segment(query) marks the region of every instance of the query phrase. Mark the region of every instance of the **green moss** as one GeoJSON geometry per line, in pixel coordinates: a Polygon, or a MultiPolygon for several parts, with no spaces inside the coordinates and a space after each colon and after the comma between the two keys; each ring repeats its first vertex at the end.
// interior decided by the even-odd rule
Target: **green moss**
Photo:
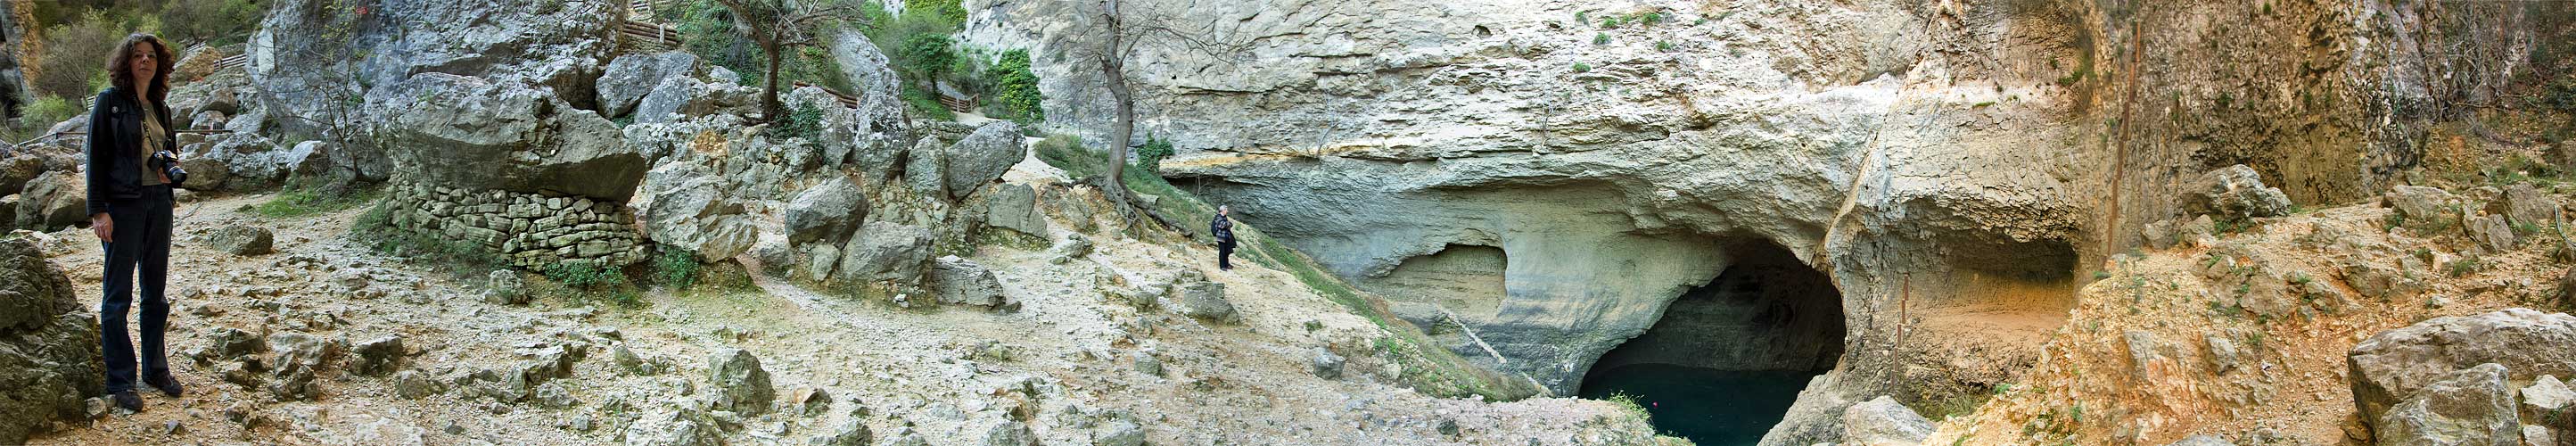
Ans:
{"type": "Polygon", "coordinates": [[[278,194],[267,201],[251,206],[251,213],[274,219],[293,218],[350,209],[376,201],[381,194],[381,187],[351,189],[342,183],[295,177],[288,180],[286,186],[278,194]]]}

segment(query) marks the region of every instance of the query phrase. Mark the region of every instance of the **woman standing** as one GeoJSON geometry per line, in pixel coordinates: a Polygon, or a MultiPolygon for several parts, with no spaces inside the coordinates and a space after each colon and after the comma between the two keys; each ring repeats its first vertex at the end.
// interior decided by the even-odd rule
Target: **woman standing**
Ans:
{"type": "Polygon", "coordinates": [[[142,299],[141,344],[142,383],[176,398],[183,390],[169,372],[163,341],[169,307],[164,292],[172,232],[173,189],[185,173],[170,170],[176,159],[164,151],[174,150],[166,99],[171,52],[153,35],[139,33],[128,36],[106,64],[113,86],[99,94],[90,116],[87,144],[87,207],[93,232],[101,241],[106,255],[103,298],[99,314],[108,393],[116,406],[139,412],[143,403],[136,395],[136,351],[127,334],[126,321],[139,274],[142,299]]]}

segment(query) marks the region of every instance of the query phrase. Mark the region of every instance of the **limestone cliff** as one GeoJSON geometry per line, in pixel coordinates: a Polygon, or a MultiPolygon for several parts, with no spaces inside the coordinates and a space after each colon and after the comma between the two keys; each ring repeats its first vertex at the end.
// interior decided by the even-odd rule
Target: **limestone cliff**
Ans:
{"type": "MultiPolygon", "coordinates": [[[[1451,310],[1483,343],[1457,346],[1566,393],[1598,357],[1655,324],[1672,300],[1745,259],[1729,246],[1764,241],[1832,279],[1847,332],[1835,370],[1817,380],[1766,444],[1802,444],[1834,438],[1842,407],[1874,393],[1923,402],[2003,383],[2038,356],[2032,338],[2063,321],[2077,273],[2139,242],[2138,227],[2181,213],[2171,198],[2205,170],[2242,162],[2301,203],[2343,202],[2372,195],[2424,160],[2431,128],[2498,98],[2534,45],[2531,18],[2565,13],[2563,5],[2405,2],[2000,2],[1982,3],[1706,1],[1263,1],[1214,4],[1150,0],[1120,2],[1130,16],[1164,18],[1188,38],[1147,39],[1125,65],[1138,90],[1139,131],[1168,136],[1186,154],[1163,165],[1181,186],[1232,204],[1242,215],[1358,282],[1385,281],[1411,259],[1466,247],[1500,248],[1502,296],[1451,310]]],[[[1096,66],[1075,58],[1092,2],[968,1],[970,45],[1033,49],[1052,128],[1098,135],[1109,110],[1096,66]]]]}

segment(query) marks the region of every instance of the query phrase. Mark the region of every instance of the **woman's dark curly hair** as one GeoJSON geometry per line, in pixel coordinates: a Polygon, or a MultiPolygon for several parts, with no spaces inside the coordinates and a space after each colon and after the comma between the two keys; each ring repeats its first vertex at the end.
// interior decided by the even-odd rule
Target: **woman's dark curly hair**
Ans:
{"type": "Polygon", "coordinates": [[[174,64],[171,52],[161,40],[148,33],[129,34],[108,59],[106,67],[113,85],[120,90],[130,91],[136,87],[130,73],[131,60],[135,55],[135,48],[140,44],[149,43],[156,66],[156,70],[144,95],[154,104],[161,104],[165,102],[169,87],[168,76],[174,64]]]}

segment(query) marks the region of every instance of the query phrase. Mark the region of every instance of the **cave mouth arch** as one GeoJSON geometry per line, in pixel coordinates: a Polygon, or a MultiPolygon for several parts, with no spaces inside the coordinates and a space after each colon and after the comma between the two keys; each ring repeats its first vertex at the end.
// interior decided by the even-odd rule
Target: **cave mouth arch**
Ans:
{"type": "Polygon", "coordinates": [[[1650,412],[1658,429],[1706,445],[1754,444],[1781,419],[1810,379],[1833,368],[1842,355],[1845,333],[1842,296],[1828,276],[1799,261],[1794,254],[1769,241],[1745,240],[1722,245],[1731,263],[1707,284],[1687,290],[1671,302],[1651,328],[1604,354],[1585,374],[1578,393],[1585,398],[1605,399],[1622,394],[1650,412]]]}

